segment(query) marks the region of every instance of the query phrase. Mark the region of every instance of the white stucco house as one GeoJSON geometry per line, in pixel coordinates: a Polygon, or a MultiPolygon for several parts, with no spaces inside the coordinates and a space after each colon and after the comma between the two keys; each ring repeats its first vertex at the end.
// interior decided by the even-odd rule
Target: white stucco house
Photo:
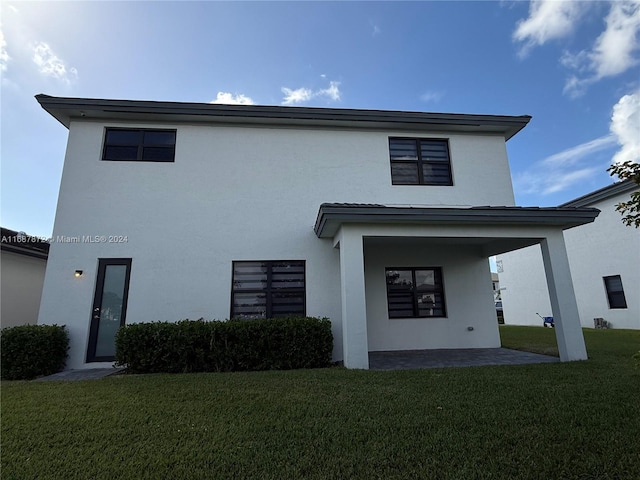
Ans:
{"type": "MultiPolygon", "coordinates": [[[[640,230],[622,223],[620,213],[615,210],[616,204],[628,200],[631,192],[638,190],[638,185],[630,181],[618,182],[561,205],[562,208],[574,208],[593,207],[599,209],[601,213],[594,222],[565,231],[565,240],[581,324],[585,327],[595,327],[594,318],[602,318],[613,328],[640,329],[640,230]]],[[[542,321],[536,314],[552,316],[552,309],[546,285],[540,248],[535,246],[499,255],[497,260],[501,284],[505,324],[541,325],[542,321]]]]}
{"type": "Polygon", "coordinates": [[[126,322],[175,321],[186,318],[270,317],[289,314],[331,318],[334,337],[334,358],[350,368],[369,368],[369,352],[443,348],[488,348],[500,346],[488,257],[534,244],[542,245],[556,324],[561,361],[587,358],[562,231],[595,220],[597,208],[516,208],[505,143],[529,123],[530,116],[473,115],[366,110],[63,98],[37,95],[40,106],[70,130],[39,322],[66,324],[71,334],[69,368],[104,366],[113,361],[115,330],[126,322]]]}
{"type": "Polygon", "coordinates": [[[20,232],[1,227],[0,258],[0,328],[37,323],[48,255],[50,245],[42,239],[20,232]]]}

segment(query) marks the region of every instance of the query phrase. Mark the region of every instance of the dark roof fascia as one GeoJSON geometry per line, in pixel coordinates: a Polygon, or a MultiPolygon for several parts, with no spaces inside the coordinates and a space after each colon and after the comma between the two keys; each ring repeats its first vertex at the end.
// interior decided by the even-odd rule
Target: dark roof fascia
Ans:
{"type": "Polygon", "coordinates": [[[593,222],[601,211],[594,208],[567,208],[551,207],[547,208],[531,207],[490,207],[450,208],[412,207],[397,207],[366,204],[324,204],[320,206],[314,229],[318,238],[332,238],[341,224],[446,224],[517,225],[558,226],[566,229],[593,222]]]}
{"type": "Polygon", "coordinates": [[[27,248],[23,248],[5,244],[0,244],[0,250],[25,256],[46,260],[48,259],[48,253],[38,251],[27,248]]]}
{"type": "Polygon", "coordinates": [[[38,258],[47,259],[50,247],[49,243],[38,238],[26,234],[22,232],[15,231],[2,227],[0,230],[1,237],[0,248],[5,251],[38,258]],[[20,238],[23,240],[18,240],[20,238]]]}
{"type": "Polygon", "coordinates": [[[147,120],[179,122],[194,122],[243,123],[273,125],[304,125],[402,130],[465,131],[503,135],[507,141],[525,127],[532,118],[527,115],[517,116],[441,113],[305,107],[244,105],[229,105],[198,103],[95,99],[60,97],[38,94],[35,98],[46,111],[68,128],[72,119],[86,119],[142,121],[147,120]]]}
{"type": "Polygon", "coordinates": [[[560,205],[560,207],[582,207],[596,203],[600,201],[608,199],[617,195],[640,189],[640,185],[630,180],[624,180],[626,181],[621,181],[597,190],[560,205]]]}

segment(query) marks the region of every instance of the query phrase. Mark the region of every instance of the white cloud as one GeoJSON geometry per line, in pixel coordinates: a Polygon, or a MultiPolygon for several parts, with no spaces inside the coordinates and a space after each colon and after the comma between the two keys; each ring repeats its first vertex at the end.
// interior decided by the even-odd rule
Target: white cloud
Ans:
{"type": "Polygon", "coordinates": [[[381,32],[381,30],[379,26],[372,21],[369,22],[372,29],[372,36],[376,36],[380,34],[381,32]]]}
{"type": "Polygon", "coordinates": [[[525,42],[520,51],[520,56],[525,56],[532,47],[542,45],[548,41],[564,37],[572,32],[584,10],[584,5],[588,2],[544,0],[531,0],[529,10],[529,18],[519,21],[513,35],[514,41],[525,42]]]}
{"type": "Polygon", "coordinates": [[[285,96],[282,102],[283,105],[291,105],[308,101],[314,96],[312,90],[305,88],[299,88],[294,90],[284,87],[281,89],[285,96]]]}
{"type": "Polygon", "coordinates": [[[593,50],[589,55],[597,79],[618,75],[637,63],[633,55],[638,48],[637,36],[640,29],[640,0],[623,1],[613,2],[609,13],[606,19],[606,29],[596,40],[593,50]]]}
{"type": "Polygon", "coordinates": [[[321,89],[314,91],[311,89],[303,87],[293,90],[286,87],[282,87],[282,91],[285,95],[282,102],[283,105],[292,105],[306,102],[317,97],[326,97],[332,101],[339,101],[341,97],[341,93],[339,89],[340,82],[334,81],[330,81],[329,87],[325,89],[321,89]]]}
{"type": "Polygon", "coordinates": [[[541,161],[541,164],[547,167],[570,167],[576,164],[580,159],[597,151],[612,146],[615,142],[613,135],[606,135],[573,147],[547,157],[541,161]]]}
{"type": "Polygon", "coordinates": [[[339,88],[340,82],[332,81],[331,80],[329,88],[320,90],[316,95],[324,95],[328,97],[334,101],[340,101],[340,93],[339,88]]]}
{"type": "Polygon", "coordinates": [[[5,39],[2,31],[0,29],[0,71],[6,71],[8,62],[11,58],[8,54],[6,49],[7,43],[5,39]]]}
{"type": "Polygon", "coordinates": [[[560,59],[560,63],[565,67],[571,69],[579,71],[583,71],[588,68],[589,58],[589,54],[585,51],[581,51],[576,54],[574,54],[566,50],[564,50],[560,59]]]}
{"type": "Polygon", "coordinates": [[[575,75],[571,75],[566,81],[563,89],[563,93],[568,95],[572,98],[576,98],[582,96],[586,92],[588,85],[595,80],[588,78],[580,78],[575,75]]]}
{"type": "Polygon", "coordinates": [[[640,32],[640,0],[610,1],[610,9],[604,21],[605,29],[594,42],[592,47],[575,53],[564,51],[559,62],[566,68],[575,72],[567,78],[563,92],[573,98],[578,97],[585,93],[588,86],[604,78],[619,75],[639,63],[636,54],[640,47],[638,36],[640,32]]]}
{"type": "Polygon", "coordinates": [[[621,149],[613,156],[612,163],[617,163],[626,161],[630,161],[640,163],[640,88],[636,92],[623,96],[616,104],[613,108],[610,130],[615,137],[621,149]]]}
{"type": "Polygon", "coordinates": [[[440,101],[443,96],[443,92],[433,91],[429,91],[427,92],[426,92],[420,96],[420,100],[424,102],[432,102],[436,103],[440,101]]]}
{"type": "Polygon", "coordinates": [[[533,193],[545,195],[559,192],[579,182],[587,179],[595,175],[599,172],[604,172],[604,168],[601,164],[594,165],[590,159],[584,157],[592,157],[595,152],[609,148],[615,145],[616,141],[615,135],[611,134],[589,141],[554,154],[534,163],[531,167],[515,176],[514,181],[516,188],[526,193],[533,193]]]}
{"type": "Polygon", "coordinates": [[[217,94],[216,99],[208,103],[217,104],[242,105],[254,105],[255,103],[253,99],[243,94],[233,94],[229,92],[223,92],[219,91],[217,94]]]}
{"type": "Polygon", "coordinates": [[[44,42],[38,42],[32,46],[33,56],[33,62],[38,66],[40,73],[68,83],[77,78],[77,71],[74,67],[67,68],[64,62],[56,55],[48,44],[44,42]]]}

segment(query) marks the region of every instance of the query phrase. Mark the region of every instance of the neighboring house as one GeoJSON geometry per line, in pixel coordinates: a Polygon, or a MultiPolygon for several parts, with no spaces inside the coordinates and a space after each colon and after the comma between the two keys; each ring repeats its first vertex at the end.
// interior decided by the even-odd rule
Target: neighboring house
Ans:
{"type": "MultiPolygon", "coordinates": [[[[639,188],[634,182],[626,181],[613,184],[561,205],[562,208],[595,207],[602,211],[594,222],[566,231],[564,235],[581,323],[585,327],[594,327],[594,318],[602,318],[614,328],[640,329],[640,230],[622,223],[620,213],[615,210],[616,204],[629,199],[630,193],[639,188]]],[[[552,312],[549,295],[545,281],[542,257],[539,247],[535,246],[501,255],[498,260],[501,266],[500,279],[504,289],[502,293],[505,324],[543,325],[539,316],[551,316],[552,312]]]]}
{"type": "Polygon", "coordinates": [[[493,297],[496,302],[501,300],[501,292],[499,278],[498,274],[494,272],[491,272],[491,276],[493,293],[493,297]]]}
{"type": "Polygon", "coordinates": [[[38,320],[38,315],[44,280],[48,254],[50,245],[41,239],[19,232],[1,227],[1,243],[0,276],[1,280],[0,303],[0,324],[2,328],[28,324],[36,324],[38,320]]]}
{"type": "Polygon", "coordinates": [[[114,355],[114,333],[121,324],[190,318],[269,317],[281,315],[327,316],[333,322],[334,358],[351,368],[368,368],[370,351],[499,347],[500,341],[487,257],[540,242],[552,266],[549,273],[557,305],[556,322],[562,361],[586,358],[562,235],[564,229],[590,222],[600,213],[595,208],[515,208],[505,142],[525,127],[531,117],[403,112],[389,111],[62,98],[38,95],[41,106],[70,130],[39,322],[66,324],[71,336],[69,368],[109,365],[114,355]]]}

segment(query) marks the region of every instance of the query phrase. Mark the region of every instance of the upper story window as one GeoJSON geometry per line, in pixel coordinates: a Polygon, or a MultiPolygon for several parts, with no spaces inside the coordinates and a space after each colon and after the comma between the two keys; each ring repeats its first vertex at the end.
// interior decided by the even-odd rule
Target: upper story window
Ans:
{"type": "Polygon", "coordinates": [[[453,185],[452,180],[448,141],[439,139],[394,138],[390,138],[389,142],[391,169],[392,185],[453,185]]]}
{"type": "Polygon", "coordinates": [[[176,130],[142,129],[107,128],[104,145],[102,160],[111,161],[133,161],[156,162],[174,162],[175,154],[176,130]]]}

